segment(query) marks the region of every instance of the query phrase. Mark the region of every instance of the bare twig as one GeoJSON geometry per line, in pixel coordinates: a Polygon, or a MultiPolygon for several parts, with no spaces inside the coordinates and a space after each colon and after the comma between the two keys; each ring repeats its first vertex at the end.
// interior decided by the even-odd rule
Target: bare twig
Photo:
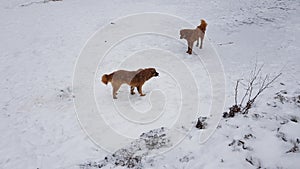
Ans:
{"type": "Polygon", "coordinates": [[[271,80],[267,83],[266,82],[269,77],[267,74],[266,76],[261,87],[258,92],[253,98],[252,100],[254,100],[267,88],[269,88],[272,83],[283,74],[281,73],[280,73],[277,75],[271,80]]]}
{"type": "Polygon", "coordinates": [[[237,80],[235,88],[235,105],[237,105],[237,97],[238,91],[238,87],[240,80],[237,80]]]}
{"type": "Polygon", "coordinates": [[[246,85],[242,83],[242,79],[240,79],[236,81],[235,90],[235,104],[231,107],[229,108],[229,112],[224,112],[223,117],[226,118],[230,117],[234,117],[236,113],[238,113],[247,114],[249,110],[252,106],[256,99],[265,89],[269,88],[272,83],[283,74],[281,73],[277,74],[274,78],[270,79],[270,75],[268,74],[263,78],[260,77],[262,71],[263,65],[262,65],[258,68],[257,64],[256,63],[254,70],[250,72],[250,77],[247,85],[246,85]],[[244,96],[243,96],[239,105],[238,104],[238,92],[239,84],[241,84],[245,86],[247,86],[245,90],[244,96]],[[254,93],[255,86],[259,86],[258,90],[255,90],[256,92],[255,96],[254,93]],[[248,96],[248,100],[244,106],[243,103],[246,98],[248,96]]]}
{"type": "Polygon", "coordinates": [[[247,88],[245,93],[242,99],[241,100],[240,105],[242,105],[244,100],[248,94],[248,93],[250,89],[249,85],[248,88],[247,88]]]}
{"type": "Polygon", "coordinates": [[[257,71],[257,65],[256,63],[253,71],[251,71],[250,75],[250,79],[248,84],[244,95],[242,99],[241,100],[240,105],[242,105],[246,97],[248,96],[248,101],[250,100],[252,95],[254,83],[261,71],[263,67],[263,64],[257,71]]]}
{"type": "Polygon", "coordinates": [[[261,66],[256,73],[257,65],[256,63],[254,71],[253,72],[252,74],[251,72],[252,75],[250,79],[249,86],[249,93],[248,102],[251,98],[253,90],[253,86],[255,81],[261,72],[263,67],[263,65],[261,65],[261,66]]]}
{"type": "Polygon", "coordinates": [[[245,107],[243,107],[241,112],[244,114],[247,114],[249,109],[253,106],[252,105],[257,97],[266,89],[269,88],[272,83],[283,74],[281,73],[280,73],[273,78],[273,79],[268,82],[267,82],[269,78],[269,75],[266,75],[262,82],[261,86],[258,91],[254,97],[249,99],[248,102],[247,102],[245,107]]]}

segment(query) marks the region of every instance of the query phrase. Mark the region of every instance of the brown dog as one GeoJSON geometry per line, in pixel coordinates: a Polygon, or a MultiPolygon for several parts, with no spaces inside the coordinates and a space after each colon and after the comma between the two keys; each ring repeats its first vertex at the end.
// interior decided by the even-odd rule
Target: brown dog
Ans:
{"type": "Polygon", "coordinates": [[[134,89],[134,87],[136,87],[140,95],[141,96],[145,96],[142,91],[142,87],[145,82],[151,78],[159,75],[159,73],[153,68],[148,68],[144,69],[138,69],[137,71],[133,71],[119,70],[107,75],[108,74],[104,74],[102,77],[102,82],[107,85],[109,81],[110,82],[111,82],[113,88],[113,92],[112,92],[114,100],[115,99],[117,99],[116,94],[117,96],[117,92],[122,84],[126,83],[127,84],[131,87],[130,90],[130,91],[132,95],[135,94],[134,89]]]}
{"type": "Polygon", "coordinates": [[[196,46],[199,46],[199,39],[200,37],[201,41],[200,49],[202,49],[203,41],[206,30],[207,24],[205,21],[206,20],[201,20],[201,24],[195,29],[184,29],[180,30],[180,39],[186,39],[188,44],[188,49],[186,53],[191,54],[192,54],[193,45],[196,40],[197,42],[196,46]]]}

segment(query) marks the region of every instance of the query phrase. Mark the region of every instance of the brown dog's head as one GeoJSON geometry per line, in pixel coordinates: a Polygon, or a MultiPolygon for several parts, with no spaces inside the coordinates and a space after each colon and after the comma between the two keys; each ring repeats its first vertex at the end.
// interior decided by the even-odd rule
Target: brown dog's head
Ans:
{"type": "Polygon", "coordinates": [[[130,82],[133,86],[138,85],[145,83],[145,82],[153,77],[156,77],[160,75],[158,74],[160,73],[156,72],[155,68],[148,68],[144,69],[140,70],[142,71],[138,71],[136,75],[132,78],[130,82]]]}
{"type": "Polygon", "coordinates": [[[207,25],[208,25],[205,20],[204,21],[202,18],[201,23],[197,28],[198,28],[204,33],[205,33],[207,25]]]}
{"type": "Polygon", "coordinates": [[[150,71],[149,72],[153,78],[154,77],[159,76],[159,74],[156,70],[155,68],[148,68],[144,70],[150,71]]]}

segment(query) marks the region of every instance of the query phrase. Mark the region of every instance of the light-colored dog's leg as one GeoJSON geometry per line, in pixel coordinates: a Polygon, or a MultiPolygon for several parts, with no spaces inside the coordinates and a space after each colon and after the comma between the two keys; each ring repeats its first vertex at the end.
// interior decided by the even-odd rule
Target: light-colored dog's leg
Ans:
{"type": "Polygon", "coordinates": [[[192,53],[193,46],[194,42],[190,41],[188,41],[188,49],[187,53],[191,55],[192,53]]]}
{"type": "Polygon", "coordinates": [[[199,48],[202,49],[203,42],[203,38],[201,38],[201,43],[199,48]]]}
{"type": "Polygon", "coordinates": [[[118,85],[111,85],[113,86],[113,90],[112,95],[113,95],[113,99],[117,99],[116,94],[117,96],[117,91],[118,91],[121,85],[117,84],[118,85]]]}

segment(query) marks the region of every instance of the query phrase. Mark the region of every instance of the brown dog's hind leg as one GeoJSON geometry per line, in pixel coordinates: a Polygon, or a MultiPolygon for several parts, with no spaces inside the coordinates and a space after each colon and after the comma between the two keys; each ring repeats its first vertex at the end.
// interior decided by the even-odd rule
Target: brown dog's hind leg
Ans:
{"type": "Polygon", "coordinates": [[[135,94],[134,90],[134,86],[131,86],[130,92],[132,96],[133,95],[135,94]]]}
{"type": "Polygon", "coordinates": [[[141,86],[137,86],[138,91],[140,95],[140,96],[144,96],[146,95],[142,93],[142,84],[141,86]]]}

